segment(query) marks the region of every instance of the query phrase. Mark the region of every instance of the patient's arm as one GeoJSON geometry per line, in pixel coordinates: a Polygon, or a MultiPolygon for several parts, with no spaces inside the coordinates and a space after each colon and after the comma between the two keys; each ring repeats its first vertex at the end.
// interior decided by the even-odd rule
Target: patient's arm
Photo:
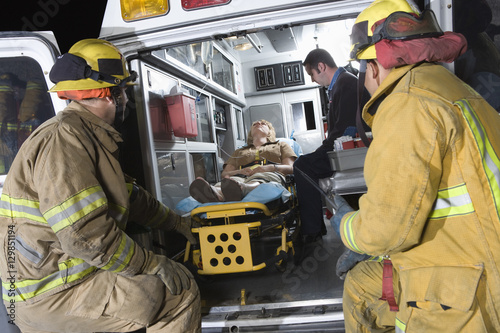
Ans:
{"type": "Polygon", "coordinates": [[[269,164],[257,167],[252,170],[250,175],[261,172],[270,172],[277,171],[283,174],[289,174],[293,173],[293,163],[296,158],[294,157],[287,157],[279,164],[269,164]]]}
{"type": "Polygon", "coordinates": [[[231,176],[238,175],[242,175],[249,176],[253,174],[253,170],[249,168],[247,168],[239,169],[234,166],[230,164],[226,164],[221,175],[223,178],[227,178],[231,176]]]}
{"type": "Polygon", "coordinates": [[[278,171],[284,174],[289,174],[293,173],[293,164],[296,158],[294,157],[288,157],[283,159],[282,163],[278,164],[269,164],[257,167],[252,169],[248,167],[242,169],[238,169],[234,166],[229,164],[226,165],[222,173],[222,177],[226,178],[237,174],[242,175],[250,176],[256,173],[263,172],[271,172],[278,171]]]}

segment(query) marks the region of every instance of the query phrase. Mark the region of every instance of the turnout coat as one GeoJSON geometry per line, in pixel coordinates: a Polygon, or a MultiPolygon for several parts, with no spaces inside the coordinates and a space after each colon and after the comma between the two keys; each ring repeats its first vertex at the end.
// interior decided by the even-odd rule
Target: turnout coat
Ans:
{"type": "Polygon", "coordinates": [[[54,117],[43,124],[25,141],[18,154],[7,177],[0,200],[0,240],[1,244],[0,269],[4,302],[33,302],[78,284],[100,271],[108,271],[130,277],[141,272],[148,253],[124,232],[128,220],[154,227],[163,224],[168,216],[169,209],[154,198],[123,173],[118,160],[118,143],[122,141],[119,133],[111,126],[76,102],[72,102],[54,117]]]}
{"type": "Polygon", "coordinates": [[[374,138],[366,156],[364,174],[368,190],[360,199],[360,210],[344,215],[340,228],[342,240],[351,250],[372,255],[390,257],[399,278],[400,295],[399,304],[401,313],[410,303],[422,308],[428,308],[429,301],[445,309],[449,307],[466,312],[471,308],[473,301],[478,299],[481,307],[493,318],[498,318],[500,296],[500,116],[480,95],[442,66],[428,63],[395,67],[363,108],[363,117],[372,130],[374,138]]]}

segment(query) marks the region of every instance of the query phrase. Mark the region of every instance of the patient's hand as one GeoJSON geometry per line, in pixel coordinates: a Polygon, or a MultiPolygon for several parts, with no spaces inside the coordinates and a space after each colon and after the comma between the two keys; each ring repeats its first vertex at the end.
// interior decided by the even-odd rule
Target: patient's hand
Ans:
{"type": "Polygon", "coordinates": [[[240,169],[228,171],[223,172],[222,176],[224,177],[222,178],[229,178],[232,176],[238,175],[249,176],[253,174],[253,170],[252,170],[249,168],[242,168],[244,169],[240,169]]]}
{"type": "Polygon", "coordinates": [[[270,171],[270,167],[273,168],[274,170],[274,166],[272,165],[265,165],[263,166],[259,166],[255,168],[252,169],[250,174],[248,175],[252,175],[256,173],[259,173],[272,171],[272,169],[270,171]]]}
{"type": "Polygon", "coordinates": [[[256,169],[258,169],[259,168],[253,169],[249,167],[248,167],[238,170],[238,174],[242,174],[246,176],[250,176],[254,174],[256,169]]]}

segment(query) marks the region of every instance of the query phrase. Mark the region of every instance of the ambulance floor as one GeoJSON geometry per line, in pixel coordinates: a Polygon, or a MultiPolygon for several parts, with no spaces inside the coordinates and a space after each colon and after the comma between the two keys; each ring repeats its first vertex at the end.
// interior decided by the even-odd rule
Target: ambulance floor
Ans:
{"type": "MultiPolygon", "coordinates": [[[[324,220],[327,227],[327,234],[319,241],[308,247],[300,263],[294,264],[293,259],[289,259],[284,272],[280,272],[277,268],[272,265],[261,270],[247,273],[237,273],[197,277],[197,281],[200,288],[202,300],[202,306],[205,310],[215,307],[236,306],[247,305],[296,302],[300,303],[321,304],[324,299],[326,304],[337,301],[341,304],[343,281],[339,279],[335,273],[335,268],[338,257],[344,250],[343,244],[330,225],[329,220],[324,220]]],[[[268,250],[272,251],[276,243],[268,243],[257,244],[264,253],[268,250]]]]}

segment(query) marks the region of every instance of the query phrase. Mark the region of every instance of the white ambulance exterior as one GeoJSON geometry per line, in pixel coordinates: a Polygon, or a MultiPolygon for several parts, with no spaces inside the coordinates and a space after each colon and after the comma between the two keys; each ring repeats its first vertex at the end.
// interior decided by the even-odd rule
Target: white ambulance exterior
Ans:
{"type": "MultiPolygon", "coordinates": [[[[109,40],[120,49],[139,78],[131,93],[130,115],[124,128],[123,168],[169,207],[175,207],[178,202],[189,195],[188,186],[197,177],[203,177],[213,183],[220,180],[222,164],[234,150],[244,145],[251,121],[265,118],[274,124],[278,137],[293,138],[300,144],[304,153],[313,152],[325,137],[324,118],[325,102],[322,89],[312,82],[303,68],[302,63],[309,51],[317,47],[328,49],[340,67],[349,64],[349,34],[356,15],[370,4],[372,0],[251,0],[108,0],[99,38],[109,40]],[[166,122],[168,97],[182,92],[195,98],[195,112],[192,119],[180,119],[185,124],[179,131],[166,122]]],[[[202,332],[252,332],[296,331],[343,332],[342,297],[342,282],[335,274],[335,262],[344,247],[332,229],[313,256],[296,267],[289,267],[283,272],[270,269],[246,274],[221,275],[200,279],[203,311],[202,332]]],[[[23,82],[36,81],[43,83],[45,91],[52,86],[48,74],[59,52],[54,35],[50,33],[0,32],[0,74],[11,71],[23,82]]],[[[146,232],[135,236],[145,246],[173,257],[182,257],[182,245],[160,233],[146,232]]],[[[32,128],[16,124],[17,138],[1,137],[0,184],[4,180],[15,151],[32,128]]],[[[420,7],[434,9],[443,30],[453,30],[455,0],[417,1],[420,7]]],[[[40,120],[45,120],[64,108],[67,103],[48,93],[43,99],[40,120]]],[[[488,1],[493,11],[492,25],[500,25],[500,7],[496,2],[488,1]]],[[[484,82],[483,90],[492,94],[497,81],[484,82]]],[[[14,329],[6,323],[0,330],[14,329]]],[[[497,36],[494,41],[498,50],[500,41],[497,36]]]]}

